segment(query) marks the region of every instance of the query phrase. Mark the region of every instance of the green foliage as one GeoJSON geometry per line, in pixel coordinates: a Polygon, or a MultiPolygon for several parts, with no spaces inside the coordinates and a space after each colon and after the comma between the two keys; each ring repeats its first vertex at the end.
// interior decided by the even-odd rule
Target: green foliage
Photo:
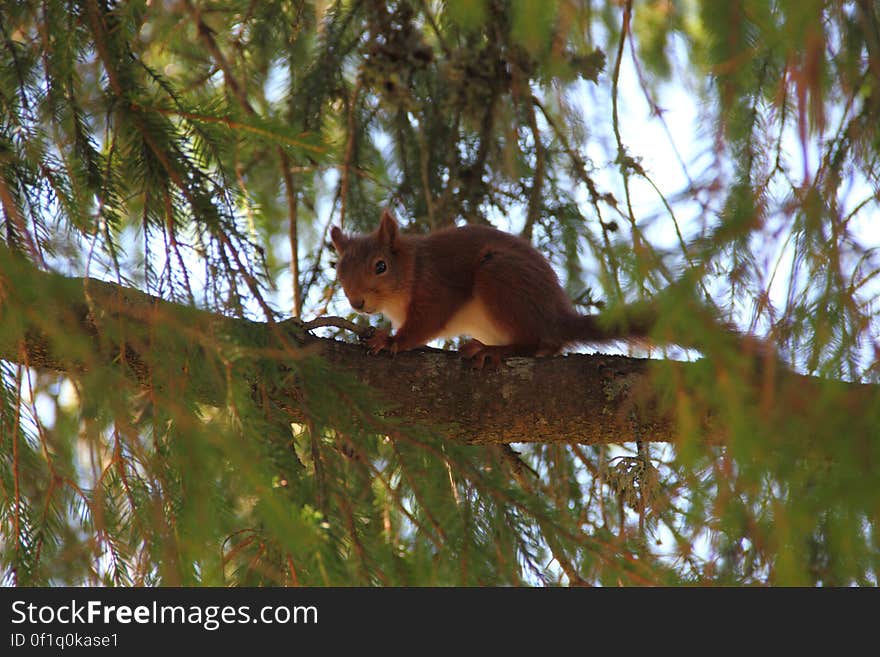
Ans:
{"type": "Polygon", "coordinates": [[[880,11],[875,3],[644,0],[629,2],[501,0],[436,2],[191,0],[180,2],[19,1],[0,8],[0,343],[14,356],[30,321],[68,361],[61,372],[38,371],[24,358],[0,362],[0,575],[4,584],[208,585],[769,584],[877,585],[880,562],[880,405],[877,400],[877,252],[865,218],[878,211],[880,11]],[[612,317],[623,301],[657,300],[662,315],[654,336],[698,345],[706,358],[690,370],[658,358],[653,381],[677,419],[678,443],[661,448],[649,435],[621,435],[619,445],[530,444],[510,449],[461,445],[430,426],[386,418],[381,401],[343,372],[285,342],[280,333],[256,350],[246,328],[224,334],[195,311],[186,321],[158,315],[132,336],[111,318],[119,310],[86,288],[87,311],[70,310],[71,276],[109,280],[219,315],[277,322],[298,297],[304,317],[338,310],[327,232],[330,222],[367,231],[390,204],[413,232],[464,220],[522,232],[548,256],[581,306],[606,304],[612,317]],[[661,147],[642,138],[639,123],[664,120],[664,92],[671,88],[690,93],[701,124],[673,141],[697,144],[680,189],[660,189],[643,157],[661,147]],[[718,318],[768,338],[803,379],[804,399],[780,391],[713,321],[718,318]],[[296,388],[306,419],[294,418],[278,391],[296,388]],[[98,319],[101,339],[80,330],[78,311],[98,319]],[[137,347],[137,358],[112,351],[123,337],[137,347]],[[48,298],[58,312],[37,317],[32,309],[48,298]],[[707,416],[718,442],[707,445],[707,416]],[[36,269],[69,277],[35,277],[36,269]],[[151,373],[138,381],[138,362],[151,373]]]}

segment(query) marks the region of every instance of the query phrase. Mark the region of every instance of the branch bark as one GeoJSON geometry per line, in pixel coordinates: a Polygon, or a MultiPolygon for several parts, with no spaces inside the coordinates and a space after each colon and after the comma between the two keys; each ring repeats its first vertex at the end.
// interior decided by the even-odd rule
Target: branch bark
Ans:
{"type": "MultiPolygon", "coordinates": [[[[237,358],[289,362],[310,355],[320,355],[335,371],[346,372],[371,389],[386,405],[385,415],[410,423],[427,423],[452,440],[473,444],[502,444],[518,442],[550,442],[594,444],[676,440],[679,422],[668,406],[659,401],[653,374],[659,364],[686,376],[688,368],[705,367],[700,363],[675,363],[602,354],[508,359],[498,371],[473,371],[453,352],[427,348],[395,355],[370,356],[362,345],[311,336],[297,319],[271,324],[229,317],[165,301],[139,291],[94,279],[76,279],[43,272],[15,254],[0,252],[0,359],[78,375],[99,367],[117,366],[139,385],[148,389],[185,372],[190,390],[205,404],[222,405],[227,398],[225,364],[218,356],[234,347],[237,358]],[[92,346],[85,350],[75,341],[77,337],[92,346]]],[[[831,384],[844,387],[851,418],[878,402],[877,386],[832,382],[784,372],[764,380],[760,395],[777,412],[792,412],[809,407],[831,384]]],[[[282,403],[292,422],[307,420],[300,391],[292,384],[286,389],[272,391],[272,397],[282,403]]],[[[724,442],[724,430],[709,412],[696,419],[705,442],[724,442]]]]}

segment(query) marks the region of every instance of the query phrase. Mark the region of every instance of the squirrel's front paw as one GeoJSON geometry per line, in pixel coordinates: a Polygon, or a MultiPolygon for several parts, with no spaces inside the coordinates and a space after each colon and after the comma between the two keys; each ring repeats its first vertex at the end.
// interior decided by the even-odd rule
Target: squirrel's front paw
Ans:
{"type": "Polygon", "coordinates": [[[387,330],[376,329],[371,336],[364,340],[368,347],[371,354],[376,354],[384,350],[386,350],[394,354],[397,352],[397,343],[387,330]]]}

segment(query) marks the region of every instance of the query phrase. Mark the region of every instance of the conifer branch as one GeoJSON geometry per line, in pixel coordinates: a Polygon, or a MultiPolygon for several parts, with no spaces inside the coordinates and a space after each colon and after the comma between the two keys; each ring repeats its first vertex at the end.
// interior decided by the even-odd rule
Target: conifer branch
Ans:
{"type": "MultiPolygon", "coordinates": [[[[5,314],[10,306],[27,317],[15,333],[5,330],[0,338],[0,358],[39,368],[78,374],[102,363],[84,361],[75,350],[67,354],[45,327],[58,326],[93,343],[94,354],[107,354],[143,388],[163,384],[152,370],[156,362],[198,362],[204,372],[223,367],[216,355],[223,352],[223,336],[235,336],[237,353],[254,364],[319,354],[336,372],[346,372],[375,393],[384,402],[385,416],[436,428],[450,439],[472,444],[502,444],[524,442],[607,444],[637,440],[665,442],[679,440],[679,421],[672,409],[658,398],[652,377],[660,366],[680,377],[707,364],[670,362],[600,354],[577,354],[553,358],[511,358],[497,371],[472,371],[455,352],[425,348],[401,354],[372,356],[360,345],[311,336],[303,329],[341,322],[320,321],[304,325],[300,322],[265,323],[232,318],[165,301],[133,289],[93,279],[75,279],[44,273],[7,252],[0,261],[0,310],[5,314]],[[87,283],[90,304],[84,294],[87,283]]],[[[844,390],[854,419],[879,402],[876,386],[827,381],[785,372],[757,374],[753,383],[758,398],[783,414],[807,407],[832,385],[844,390]]],[[[218,405],[227,397],[223,379],[191,374],[190,383],[201,402],[218,405]]],[[[714,408],[689,419],[705,442],[722,443],[725,435],[713,421],[714,408]]],[[[272,396],[283,399],[293,422],[309,420],[296,387],[273,391],[272,396]]]]}
{"type": "Polygon", "coordinates": [[[533,173],[533,183],[529,194],[527,215],[525,225],[521,234],[526,239],[531,241],[534,226],[540,218],[543,199],[542,195],[545,173],[545,149],[541,139],[541,133],[537,122],[535,108],[535,99],[529,94],[525,100],[525,104],[529,127],[533,137],[535,152],[535,165],[533,173]]]}

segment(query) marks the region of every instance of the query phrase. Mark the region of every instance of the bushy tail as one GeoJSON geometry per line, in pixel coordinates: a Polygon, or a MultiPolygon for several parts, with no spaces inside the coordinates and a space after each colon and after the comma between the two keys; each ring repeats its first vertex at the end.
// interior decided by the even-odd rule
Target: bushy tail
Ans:
{"type": "Polygon", "coordinates": [[[638,340],[648,338],[655,325],[657,316],[653,304],[645,303],[638,303],[626,306],[612,313],[596,315],[585,315],[573,314],[568,318],[565,338],[567,343],[591,343],[608,342],[618,340],[638,340]]]}
{"type": "Polygon", "coordinates": [[[652,338],[662,344],[698,350],[705,354],[738,354],[737,358],[743,363],[753,363],[758,371],[784,371],[788,368],[780,359],[773,345],[755,336],[741,333],[734,327],[719,320],[711,310],[697,304],[687,305],[687,327],[675,324],[658,327],[658,302],[647,301],[630,304],[596,315],[580,315],[572,313],[565,322],[566,343],[599,343],[620,340],[640,341],[652,338]],[[658,336],[658,328],[667,334],[658,336]],[[676,332],[672,335],[667,335],[670,329],[676,332]]]}

